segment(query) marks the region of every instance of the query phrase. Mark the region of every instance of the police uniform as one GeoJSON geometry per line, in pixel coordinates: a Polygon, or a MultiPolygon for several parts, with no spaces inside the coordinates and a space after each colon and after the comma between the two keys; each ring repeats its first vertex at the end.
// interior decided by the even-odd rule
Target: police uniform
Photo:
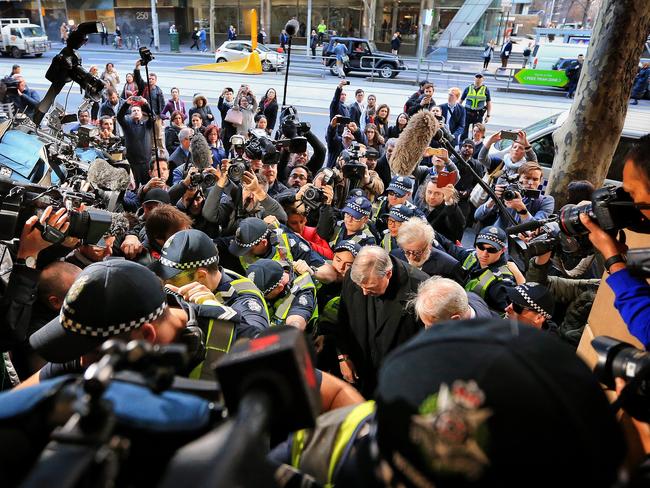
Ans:
{"type": "Polygon", "coordinates": [[[241,221],[234,237],[229,246],[229,251],[234,255],[239,257],[242,268],[246,270],[254,263],[260,259],[270,259],[283,263],[292,263],[298,260],[303,260],[312,267],[319,267],[324,264],[324,260],[318,253],[314,252],[305,240],[281,226],[274,229],[269,229],[267,224],[261,219],[251,217],[241,221]],[[264,239],[268,239],[269,243],[266,254],[260,256],[251,255],[250,249],[260,243],[264,239]]]}
{"type": "MultiPolygon", "coordinates": [[[[455,246],[449,246],[448,252],[462,263],[462,268],[469,274],[464,288],[469,292],[475,293],[485,300],[492,309],[502,313],[508,305],[507,289],[516,286],[516,281],[506,262],[504,255],[497,261],[484,268],[481,267],[475,249],[465,249],[455,246]]],[[[507,247],[507,236],[504,230],[491,225],[482,229],[476,236],[475,245],[483,243],[491,245],[499,251],[507,247]]]]}
{"type": "MultiPolygon", "coordinates": [[[[371,220],[377,232],[381,234],[387,227],[387,220],[389,211],[388,200],[388,196],[382,196],[373,205],[371,220]]],[[[394,176],[391,181],[387,189],[387,192],[393,192],[400,198],[404,197],[408,192],[412,192],[414,187],[415,182],[412,178],[403,176],[394,176]]],[[[411,207],[416,208],[412,202],[407,201],[403,204],[411,207]]]]}
{"type": "MultiPolygon", "coordinates": [[[[344,220],[339,220],[336,225],[332,237],[329,242],[330,247],[333,248],[341,242],[346,240],[351,241],[361,246],[370,245],[375,245],[376,241],[375,236],[367,224],[360,230],[351,235],[347,234],[347,229],[344,224],[344,220]]],[[[370,217],[371,213],[372,205],[368,199],[362,196],[348,198],[345,206],[342,211],[345,214],[350,214],[353,218],[358,219],[365,217],[370,217]]]]}
{"type": "MultiPolygon", "coordinates": [[[[210,364],[228,351],[236,339],[243,337],[254,338],[271,325],[267,306],[262,294],[252,281],[220,266],[221,280],[213,292],[215,299],[202,302],[196,310],[198,316],[205,319],[197,321],[204,334],[207,353],[206,360],[193,370],[190,376],[194,378],[213,378],[212,370],[202,367],[210,364]]],[[[219,257],[214,241],[201,231],[191,229],[178,232],[169,238],[163,247],[161,258],[149,266],[161,279],[168,280],[182,272],[210,266],[218,263],[219,257]]]]}
{"type": "MultiPolygon", "coordinates": [[[[491,101],[491,98],[489,90],[485,85],[481,85],[478,90],[473,82],[465,90],[461,98],[465,100],[466,120],[465,125],[465,129],[463,133],[463,139],[467,136],[469,127],[474,124],[479,123],[483,123],[484,118],[487,108],[487,103],[491,101]]],[[[478,77],[484,77],[480,73],[475,76],[478,77]]]]}
{"type": "MultiPolygon", "coordinates": [[[[404,222],[415,216],[419,216],[424,217],[420,210],[416,207],[408,202],[406,204],[396,205],[391,208],[387,217],[398,222],[404,222]]],[[[383,234],[384,234],[380,245],[388,252],[399,249],[396,237],[393,237],[388,229],[386,229],[383,234]]]]}

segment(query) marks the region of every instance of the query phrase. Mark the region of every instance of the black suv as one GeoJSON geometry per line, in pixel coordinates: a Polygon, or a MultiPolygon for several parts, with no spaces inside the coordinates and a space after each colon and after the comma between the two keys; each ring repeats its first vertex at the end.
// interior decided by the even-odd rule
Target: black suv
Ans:
{"type": "Polygon", "coordinates": [[[323,63],[329,67],[332,75],[338,76],[335,59],[326,59],[335,56],[334,51],[335,42],[344,43],[348,49],[349,62],[345,64],[344,69],[346,74],[352,71],[357,71],[364,72],[369,74],[373,69],[374,62],[374,72],[382,78],[388,79],[396,77],[399,72],[408,69],[403,61],[397,56],[392,54],[379,51],[373,42],[367,39],[343,37],[332,37],[323,49],[323,63]]]}

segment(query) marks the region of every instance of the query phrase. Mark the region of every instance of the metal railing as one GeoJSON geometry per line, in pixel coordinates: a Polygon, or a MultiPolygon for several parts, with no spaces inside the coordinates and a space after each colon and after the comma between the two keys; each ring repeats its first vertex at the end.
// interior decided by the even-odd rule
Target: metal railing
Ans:
{"type": "Polygon", "coordinates": [[[512,67],[504,68],[498,67],[494,73],[494,77],[496,81],[504,81],[504,73],[507,72],[506,76],[507,78],[507,82],[506,91],[509,91],[511,82],[514,77],[514,72],[520,69],[519,67],[512,67]]]}
{"type": "Polygon", "coordinates": [[[416,82],[419,83],[420,81],[420,74],[424,71],[428,75],[433,72],[438,74],[442,74],[444,70],[445,63],[441,61],[437,61],[427,60],[422,59],[420,62],[420,69],[417,70],[416,78],[416,82]],[[434,71],[431,70],[431,64],[441,66],[439,71],[434,70],[434,71]],[[421,67],[422,64],[426,64],[427,67],[426,70],[422,70],[421,67]]]}

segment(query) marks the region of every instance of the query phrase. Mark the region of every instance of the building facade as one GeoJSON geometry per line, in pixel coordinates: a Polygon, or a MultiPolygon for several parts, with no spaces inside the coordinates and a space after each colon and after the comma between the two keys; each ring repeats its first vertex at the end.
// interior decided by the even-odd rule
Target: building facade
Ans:
{"type": "MultiPolygon", "coordinates": [[[[311,0],[311,23],[313,30],[323,19],[331,33],[374,38],[380,49],[387,49],[393,32],[400,31],[402,39],[402,53],[414,53],[418,42],[419,21],[428,0],[311,0]]],[[[111,34],[119,25],[124,36],[138,36],[142,45],[148,45],[151,35],[151,0],[42,0],[45,28],[51,40],[58,40],[60,24],[67,21],[76,24],[87,21],[104,21],[111,34]]],[[[250,36],[250,11],[257,8],[260,21],[267,34],[267,43],[277,43],[279,35],[288,20],[294,17],[301,23],[299,38],[308,37],[307,26],[308,0],[215,0],[214,32],[217,45],[224,40],[229,26],[234,25],[242,37],[250,36]]],[[[187,42],[194,27],[203,25],[209,33],[210,0],[157,0],[161,47],[168,46],[168,31],[171,24],[175,24],[183,42],[187,42]]],[[[492,39],[496,39],[504,24],[504,11],[499,0],[487,0],[479,12],[475,10],[473,24],[461,41],[461,45],[480,46],[492,39]]],[[[433,14],[429,45],[444,38],[446,29],[461,11],[478,2],[459,0],[433,0],[433,14]]],[[[0,16],[5,17],[28,17],[35,23],[39,22],[38,8],[36,0],[12,0],[0,3],[0,16]]],[[[533,0],[513,0],[513,12],[519,11],[533,0]]],[[[304,44],[304,38],[295,41],[304,44]]],[[[98,36],[90,41],[99,42],[98,36]]]]}

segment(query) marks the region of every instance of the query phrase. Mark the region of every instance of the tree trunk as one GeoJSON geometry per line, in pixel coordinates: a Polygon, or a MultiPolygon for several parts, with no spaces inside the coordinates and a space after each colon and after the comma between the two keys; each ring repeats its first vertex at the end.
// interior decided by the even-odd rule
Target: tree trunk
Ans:
{"type": "Polygon", "coordinates": [[[567,202],[567,185],[574,180],[589,180],[598,187],[603,183],[619,140],[626,116],[631,89],[645,40],[650,29],[650,2],[646,0],[604,0],[598,14],[573,103],[566,121],[554,134],[555,157],[547,191],[555,197],[558,207],[567,202]]]}

